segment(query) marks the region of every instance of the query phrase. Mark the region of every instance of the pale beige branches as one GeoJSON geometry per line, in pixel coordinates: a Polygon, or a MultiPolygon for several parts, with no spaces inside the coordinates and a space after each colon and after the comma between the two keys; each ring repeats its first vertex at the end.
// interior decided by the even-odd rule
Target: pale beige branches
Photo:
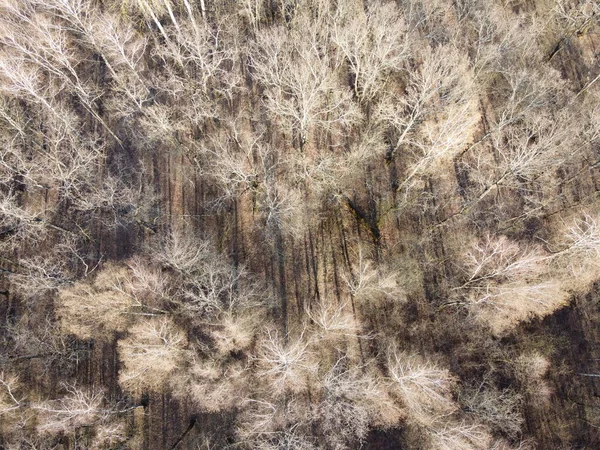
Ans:
{"type": "Polygon", "coordinates": [[[120,142],[104,120],[99,114],[96,100],[102,95],[101,88],[93,84],[90,78],[81,73],[80,65],[85,56],[76,51],[76,47],[71,45],[71,29],[61,21],[72,23],[84,33],[88,30],[85,23],[86,6],[83,2],[67,0],[50,0],[46,2],[24,2],[24,8],[12,8],[3,16],[4,26],[11,31],[3,37],[4,48],[10,53],[9,58],[16,60],[20,59],[30,66],[30,73],[35,77],[27,83],[29,88],[16,78],[17,72],[12,75],[4,71],[12,82],[13,87],[27,88],[23,92],[32,96],[56,115],[56,111],[49,102],[36,93],[35,78],[38,73],[46,78],[46,84],[51,90],[47,98],[57,97],[60,92],[66,91],[74,96],[85,110],[118,142],[120,142]],[[30,7],[30,3],[40,10],[46,10],[50,16],[30,7]],[[52,16],[61,20],[56,21],[52,16]]]}
{"type": "Polygon", "coordinates": [[[67,30],[76,34],[79,41],[101,57],[111,78],[112,84],[110,92],[112,96],[108,98],[107,105],[112,106],[116,113],[124,115],[138,112],[148,98],[148,89],[143,76],[144,64],[144,57],[147,46],[147,40],[134,30],[131,24],[108,13],[100,13],[91,7],[91,3],[78,0],[51,0],[40,2],[36,0],[33,3],[39,3],[41,9],[47,12],[52,18],[52,22],[60,24],[59,29],[67,30]],[[113,101],[116,96],[120,101],[113,101]]]}
{"type": "Polygon", "coordinates": [[[55,253],[50,257],[44,257],[37,255],[23,257],[19,259],[18,271],[10,275],[10,280],[16,291],[26,298],[33,298],[47,294],[52,292],[59,288],[69,284],[73,277],[73,272],[70,270],[68,258],[73,255],[66,252],[61,252],[57,245],[54,249],[55,253]]]}
{"type": "Polygon", "coordinates": [[[258,208],[269,231],[272,232],[275,230],[296,237],[302,236],[307,226],[307,222],[310,218],[304,216],[302,206],[303,192],[299,189],[282,183],[278,183],[274,178],[269,178],[262,184],[258,194],[258,208]]]}
{"type": "Polygon", "coordinates": [[[257,440],[251,441],[251,448],[259,450],[277,450],[281,449],[306,450],[313,450],[318,448],[314,438],[298,431],[297,426],[291,426],[286,429],[275,432],[267,437],[268,436],[263,436],[257,440]]]}
{"type": "Polygon", "coordinates": [[[591,21],[600,14],[600,5],[593,1],[588,0],[574,3],[561,1],[557,3],[553,10],[555,15],[555,19],[569,31],[574,32],[580,32],[582,27],[591,21]]]}
{"type": "Polygon", "coordinates": [[[103,50],[103,56],[108,60],[110,73],[118,81],[120,77],[120,70],[125,70],[135,77],[136,80],[143,85],[142,74],[145,68],[144,59],[148,43],[148,38],[137,31],[131,23],[124,20],[120,20],[117,16],[110,14],[103,14],[94,18],[93,29],[94,42],[99,48],[103,50]]]}
{"type": "Polygon", "coordinates": [[[335,345],[336,344],[354,338],[360,334],[361,330],[361,326],[353,315],[351,307],[348,303],[338,303],[334,298],[324,298],[317,304],[306,310],[306,314],[314,325],[315,331],[320,338],[335,345]]]}
{"type": "Polygon", "coordinates": [[[207,173],[215,180],[222,192],[221,196],[214,201],[216,206],[228,205],[233,200],[245,194],[250,194],[256,211],[260,212],[261,217],[270,229],[277,228],[287,234],[297,236],[303,233],[307,221],[306,212],[302,207],[302,193],[292,180],[299,175],[296,166],[288,161],[284,161],[277,148],[264,141],[264,131],[255,134],[247,131],[244,124],[237,120],[232,120],[226,133],[221,133],[215,136],[206,150],[205,158],[208,162],[207,173]]]}
{"type": "Polygon", "coordinates": [[[180,132],[187,133],[186,125],[183,121],[174,119],[178,111],[170,105],[162,104],[152,104],[154,105],[144,107],[144,113],[138,121],[141,131],[140,135],[143,143],[148,146],[152,146],[157,144],[170,145],[174,145],[179,144],[176,137],[180,132]]]}
{"type": "Polygon", "coordinates": [[[119,19],[115,16],[108,14],[99,14],[94,17],[89,29],[87,36],[91,46],[100,53],[112,78],[113,85],[110,93],[118,98],[117,102],[113,101],[114,109],[122,115],[139,112],[146,104],[149,98],[148,82],[145,76],[145,56],[147,56],[148,38],[137,32],[131,23],[119,19]]]}
{"type": "MultiPolygon", "coordinates": [[[[20,152],[19,144],[23,142],[26,138],[26,132],[28,125],[29,119],[15,100],[0,94],[0,122],[3,126],[0,132],[0,139],[3,144],[0,156],[0,171],[3,179],[5,176],[4,171],[10,173],[15,171],[15,166],[20,168],[26,164],[20,152]]],[[[19,169],[18,173],[23,173],[19,169]]]]}
{"type": "Polygon", "coordinates": [[[333,20],[332,40],[340,49],[347,61],[350,72],[354,80],[353,86],[355,94],[364,102],[368,103],[378,96],[386,87],[387,82],[391,75],[398,72],[403,68],[408,56],[408,45],[406,37],[407,31],[397,5],[391,2],[382,4],[370,4],[365,12],[360,2],[340,2],[339,16],[333,20]]]}
{"type": "MultiPolygon", "coordinates": [[[[116,281],[112,284],[117,291],[125,293],[133,297],[141,305],[147,305],[150,311],[153,307],[158,308],[166,302],[167,302],[171,294],[168,275],[163,272],[160,267],[151,264],[141,256],[135,256],[127,261],[128,274],[121,283],[116,281]]],[[[156,312],[161,312],[157,308],[156,312]]]]}
{"type": "Polygon", "coordinates": [[[441,161],[450,157],[462,148],[471,138],[478,119],[478,114],[472,93],[473,89],[472,75],[466,56],[456,50],[441,46],[435,49],[425,48],[419,68],[412,72],[404,95],[394,95],[379,104],[375,115],[382,125],[389,127],[393,132],[393,141],[387,157],[391,158],[402,149],[408,158],[407,171],[399,187],[410,186],[414,177],[425,173],[441,161]]]}
{"type": "Polygon", "coordinates": [[[176,271],[184,273],[189,273],[194,271],[205,262],[210,252],[210,244],[194,235],[183,230],[177,229],[167,235],[161,244],[159,249],[153,256],[159,263],[176,271]]]}
{"type": "Polygon", "coordinates": [[[332,448],[354,448],[363,442],[370,428],[395,426],[401,417],[400,411],[389,395],[385,386],[379,382],[377,373],[373,373],[369,370],[362,371],[360,367],[349,367],[347,358],[340,358],[320,380],[320,399],[315,414],[315,418],[323,435],[332,448]]]}
{"type": "Polygon", "coordinates": [[[504,236],[496,237],[488,234],[481,240],[475,243],[465,254],[463,258],[463,265],[467,278],[460,288],[464,288],[491,280],[499,281],[533,277],[543,270],[545,256],[540,248],[535,247],[523,249],[519,243],[510,240],[504,236]]]}
{"type": "Polygon", "coordinates": [[[448,421],[450,422],[440,423],[428,430],[430,439],[430,450],[486,450],[490,449],[492,439],[487,429],[481,425],[448,421]]]}
{"type": "Polygon", "coordinates": [[[466,305],[477,318],[486,322],[497,332],[507,329],[514,324],[533,316],[542,316],[554,310],[565,301],[566,295],[558,278],[553,276],[548,265],[550,258],[539,246],[524,246],[503,236],[486,235],[483,239],[473,244],[464,254],[460,260],[461,267],[465,274],[463,283],[453,289],[453,294],[459,297],[457,303],[466,305]]]}
{"type": "Polygon", "coordinates": [[[316,132],[321,131],[333,134],[345,133],[345,128],[358,122],[360,115],[356,106],[352,101],[350,91],[339,84],[331,67],[337,64],[330,56],[330,52],[322,53],[318,51],[319,47],[327,44],[320,41],[319,33],[307,19],[297,22],[291,31],[283,28],[259,31],[256,44],[252,50],[252,64],[256,78],[266,89],[266,101],[265,106],[284,134],[301,148],[313,138],[316,132]]]}
{"type": "Polygon", "coordinates": [[[0,417],[19,409],[22,405],[24,399],[19,396],[16,392],[21,389],[21,384],[17,376],[3,371],[4,372],[0,372],[0,417]]]}
{"type": "Polygon", "coordinates": [[[225,359],[201,359],[191,357],[190,367],[183,371],[178,371],[171,376],[169,384],[175,396],[187,400],[192,400],[195,406],[206,412],[215,413],[230,411],[244,406],[244,401],[243,393],[248,391],[252,387],[249,383],[249,373],[243,361],[233,361],[225,359]]]}
{"type": "Polygon", "coordinates": [[[269,330],[258,345],[257,353],[255,357],[258,367],[258,374],[268,380],[271,388],[277,394],[288,392],[298,393],[305,392],[308,387],[309,379],[316,371],[318,367],[318,357],[311,348],[311,339],[303,332],[296,336],[291,336],[285,340],[275,331],[269,330]]]}
{"type": "Polygon", "coordinates": [[[6,234],[1,246],[4,248],[17,247],[30,240],[36,241],[43,240],[48,230],[42,219],[45,215],[45,211],[41,206],[31,202],[24,203],[19,199],[19,195],[11,191],[6,192],[0,192],[0,225],[6,234]]]}
{"type": "Polygon", "coordinates": [[[128,336],[118,342],[119,359],[123,365],[119,375],[119,383],[123,388],[136,393],[150,390],[157,391],[164,387],[175,370],[182,367],[185,363],[187,342],[186,334],[168,317],[146,319],[135,324],[128,329],[128,336]]]}
{"type": "Polygon", "coordinates": [[[78,195],[73,200],[73,207],[83,212],[91,213],[95,213],[98,221],[101,221],[108,229],[113,229],[119,226],[126,226],[131,224],[136,221],[136,216],[140,209],[152,203],[154,199],[150,194],[146,196],[128,180],[124,181],[120,175],[106,174],[101,178],[95,186],[91,184],[86,187],[86,191],[84,195],[78,195]]]}
{"type": "Polygon", "coordinates": [[[6,355],[18,361],[30,361],[29,370],[35,373],[37,377],[48,376],[58,370],[65,372],[73,369],[80,359],[85,357],[86,349],[82,347],[75,337],[66,335],[61,329],[60,322],[51,317],[40,314],[30,314],[11,325],[6,327],[6,331],[10,334],[12,343],[6,351],[6,355]]]}
{"type": "Polygon", "coordinates": [[[408,418],[420,425],[430,426],[440,418],[451,415],[458,408],[452,398],[452,392],[456,383],[456,378],[446,369],[442,368],[418,355],[413,355],[398,351],[396,348],[389,348],[388,353],[388,365],[390,389],[399,396],[407,411],[408,418]]]}
{"type": "Polygon", "coordinates": [[[262,142],[263,133],[255,134],[248,132],[245,127],[236,120],[231,120],[230,131],[217,134],[213,136],[206,151],[206,159],[209,165],[206,170],[208,175],[212,177],[221,189],[223,193],[222,201],[234,199],[248,192],[255,194],[259,192],[260,184],[270,176],[271,172],[277,169],[274,162],[274,149],[262,142]]]}
{"type": "Polygon", "coordinates": [[[497,439],[489,448],[492,450],[534,450],[537,444],[534,440],[530,439],[526,439],[521,441],[518,441],[512,444],[503,439],[497,439]]]}
{"type": "Polygon", "coordinates": [[[512,362],[512,369],[515,377],[521,385],[521,389],[528,395],[528,400],[533,403],[542,406],[547,405],[553,392],[552,388],[546,379],[546,376],[551,367],[551,362],[548,357],[537,351],[529,351],[519,354],[512,362]]]}
{"type": "Polygon", "coordinates": [[[76,429],[85,426],[90,426],[96,423],[103,421],[116,412],[114,409],[105,406],[106,402],[104,395],[101,391],[81,389],[74,385],[65,385],[66,395],[59,399],[46,401],[34,404],[32,408],[37,412],[38,420],[37,430],[41,433],[47,433],[56,434],[60,432],[72,432],[76,429]]]}
{"type": "MultiPolygon", "coordinates": [[[[24,395],[29,392],[25,383],[21,380],[19,376],[7,370],[0,371],[0,372],[0,433],[3,438],[3,445],[8,449],[15,450],[24,449],[22,440],[28,433],[23,433],[23,429],[28,430],[35,419],[35,415],[30,406],[30,399],[24,395]]],[[[41,445],[38,447],[31,447],[40,449],[48,448],[41,445]]]]}
{"type": "MultiPolygon", "coordinates": [[[[152,19],[162,36],[163,45],[156,46],[153,53],[164,65],[164,69],[151,80],[153,86],[159,86],[158,90],[162,99],[172,104],[177,103],[178,119],[183,127],[202,126],[206,120],[220,118],[220,100],[233,101],[233,96],[241,87],[241,78],[236,67],[238,63],[239,44],[226,29],[228,24],[220,22],[197,21],[198,12],[187,0],[178,8],[186,14],[174,14],[174,10],[168,9],[169,20],[162,22],[153,15],[152,19]]],[[[157,117],[146,116],[147,124],[157,117]]],[[[145,11],[151,13],[153,8],[146,6],[145,11]]],[[[147,5],[151,2],[141,2],[147,5]]]]}
{"type": "Polygon", "coordinates": [[[567,249],[565,251],[574,256],[587,259],[597,258],[600,254],[600,225],[597,218],[587,213],[582,216],[584,217],[574,219],[571,224],[567,226],[564,238],[567,249]]]}
{"type": "Polygon", "coordinates": [[[546,243],[552,251],[550,257],[553,267],[564,276],[569,287],[576,290],[587,287],[592,282],[597,279],[600,268],[598,261],[598,255],[600,255],[600,225],[596,212],[592,210],[575,212],[571,217],[561,217],[557,219],[556,229],[553,234],[551,241],[546,243]]]}
{"type": "Polygon", "coordinates": [[[60,290],[58,300],[58,314],[65,332],[73,334],[83,339],[99,336],[107,332],[124,331],[130,323],[133,317],[128,314],[132,310],[136,303],[134,298],[116,287],[120,285],[127,283],[128,275],[127,268],[107,265],[91,283],[85,280],[60,290]]]}
{"type": "Polygon", "coordinates": [[[512,439],[518,438],[521,433],[521,428],[524,422],[523,411],[523,399],[521,394],[517,391],[509,388],[501,390],[484,380],[479,386],[467,388],[462,393],[460,397],[460,401],[467,413],[473,415],[476,419],[501,432],[506,436],[512,439]]]}
{"type": "Polygon", "coordinates": [[[130,437],[129,423],[125,420],[114,420],[112,421],[107,421],[95,425],[95,435],[91,444],[90,450],[103,450],[107,448],[114,448],[124,444],[130,437]]]}
{"type": "Polygon", "coordinates": [[[500,70],[500,74],[504,82],[500,84],[495,94],[502,98],[503,102],[500,107],[496,109],[492,126],[494,130],[500,130],[506,126],[516,123],[521,120],[530,118],[548,111],[556,111],[556,103],[562,103],[565,99],[564,82],[557,71],[547,68],[542,71],[529,63],[521,67],[513,67],[509,70],[500,70]]]}
{"type": "Polygon", "coordinates": [[[481,190],[474,202],[478,202],[500,187],[505,187],[517,190],[536,206],[547,188],[557,184],[554,174],[554,169],[574,160],[570,147],[579,144],[574,140],[579,128],[566,111],[555,116],[533,113],[529,113],[526,119],[520,119],[518,124],[500,124],[497,129],[490,133],[493,152],[488,148],[481,147],[475,150],[475,163],[472,168],[472,177],[482,185],[481,190]]]}
{"type": "Polygon", "coordinates": [[[244,310],[238,313],[229,312],[222,315],[212,329],[210,333],[214,340],[216,348],[221,355],[228,355],[237,352],[247,351],[252,347],[256,340],[256,336],[261,327],[261,324],[265,319],[261,311],[244,310]]]}
{"type": "Polygon", "coordinates": [[[264,14],[265,9],[264,4],[261,0],[243,0],[238,2],[239,6],[239,12],[240,16],[244,18],[252,27],[255,33],[258,31],[260,22],[264,14]]]}
{"type": "Polygon", "coordinates": [[[122,405],[110,404],[102,391],[93,387],[89,389],[79,387],[74,384],[62,384],[65,392],[61,398],[30,403],[26,406],[35,414],[36,430],[40,436],[65,435],[76,435],[82,427],[92,428],[96,431],[91,448],[99,449],[108,443],[117,443],[126,440],[124,423],[118,417],[134,408],[122,405]]]}
{"type": "MultiPolygon", "coordinates": [[[[114,206],[116,192],[105,189],[98,189],[96,184],[102,184],[99,178],[101,168],[105,160],[105,144],[97,133],[82,133],[79,120],[72,111],[61,105],[56,105],[58,117],[43,117],[45,125],[41,131],[32,130],[26,145],[17,145],[16,141],[1,153],[1,164],[11,177],[22,177],[23,183],[27,186],[28,202],[27,209],[44,209],[48,208],[46,199],[43,205],[37,205],[36,201],[42,203],[43,196],[58,196],[60,200],[72,201],[74,209],[87,210],[103,207],[114,206]]],[[[123,193],[126,189],[120,189],[119,194],[123,193]]],[[[10,198],[12,193],[3,194],[10,198]]],[[[23,216],[20,221],[26,220],[23,216]]],[[[16,215],[15,211],[10,215],[16,215]]]]}
{"type": "Polygon", "coordinates": [[[186,312],[199,318],[204,317],[214,317],[242,306],[246,307],[260,303],[260,297],[253,284],[246,279],[246,275],[243,268],[234,268],[227,259],[216,251],[209,242],[192,233],[181,230],[173,230],[163,241],[158,249],[154,253],[154,258],[165,267],[172,269],[180,278],[180,284],[176,295],[171,299],[186,312]]]}
{"type": "Polygon", "coordinates": [[[245,401],[240,420],[240,424],[236,430],[239,440],[249,448],[263,450],[275,450],[283,448],[298,450],[312,450],[318,448],[310,432],[310,406],[300,397],[290,397],[287,402],[278,401],[260,398],[252,398],[245,401]]]}
{"type": "Polygon", "coordinates": [[[59,118],[61,114],[60,109],[55,102],[51,100],[52,96],[48,95],[49,85],[43,86],[41,72],[39,68],[34,65],[29,63],[22,58],[17,58],[12,55],[0,54],[0,92],[14,98],[25,98],[30,101],[44,107],[47,112],[51,113],[54,117],[59,118]]]}
{"type": "Polygon", "coordinates": [[[359,248],[357,252],[356,262],[355,266],[350,273],[343,274],[343,280],[348,290],[349,294],[360,302],[366,305],[375,305],[388,300],[392,300],[399,301],[403,299],[403,292],[397,283],[396,276],[392,271],[382,267],[377,268],[373,262],[368,257],[363,249],[359,248]]]}
{"type": "MultiPolygon", "coordinates": [[[[226,93],[227,89],[232,88],[236,83],[235,78],[224,68],[229,64],[234,62],[236,51],[235,43],[225,41],[226,37],[224,32],[217,26],[213,28],[205,22],[199,24],[193,19],[183,24],[176,32],[173,40],[177,44],[177,48],[180,53],[178,57],[185,65],[188,70],[189,81],[194,83],[206,96],[210,88],[214,88],[217,92],[226,93]],[[223,45],[225,42],[230,45],[223,45]]],[[[164,54],[166,60],[172,55],[164,54]]]]}
{"type": "MultiPolygon", "coordinates": [[[[342,192],[352,191],[369,164],[385,157],[387,147],[381,129],[377,127],[369,127],[361,132],[359,137],[351,141],[345,150],[333,151],[327,148],[317,149],[317,154],[304,152],[286,155],[285,162],[286,179],[301,186],[316,201],[308,203],[308,207],[315,208],[325,202],[338,201],[342,200],[342,192]]],[[[319,213],[318,209],[315,213],[319,213]]]]}

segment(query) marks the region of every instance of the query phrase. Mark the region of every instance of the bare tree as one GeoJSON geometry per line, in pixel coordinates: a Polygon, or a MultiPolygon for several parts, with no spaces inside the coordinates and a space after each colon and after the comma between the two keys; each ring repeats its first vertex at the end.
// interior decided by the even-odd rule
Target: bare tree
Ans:
{"type": "Polygon", "coordinates": [[[453,288],[454,294],[459,296],[458,303],[466,303],[475,315],[491,325],[498,332],[532,315],[543,315],[559,306],[565,301],[566,295],[562,290],[560,280],[553,276],[548,265],[550,257],[537,246],[522,248],[517,242],[511,241],[504,236],[498,237],[488,235],[464,254],[462,264],[466,277],[462,285],[453,288]]]}
{"type": "Polygon", "coordinates": [[[258,31],[261,20],[263,17],[265,8],[264,7],[264,3],[260,0],[244,0],[239,3],[240,15],[246,19],[252,27],[255,33],[258,31]]]}
{"type": "Polygon", "coordinates": [[[311,344],[310,340],[305,339],[303,332],[297,337],[291,337],[286,343],[277,332],[269,331],[260,345],[256,359],[259,366],[259,373],[270,380],[270,384],[276,393],[282,394],[286,392],[292,392],[296,393],[303,392],[308,388],[309,377],[316,371],[318,365],[316,356],[310,348],[311,344]]]}
{"type": "Polygon", "coordinates": [[[416,176],[424,174],[441,161],[453,155],[471,139],[478,117],[472,94],[472,78],[466,58],[460,52],[442,47],[437,49],[425,48],[419,69],[411,74],[406,91],[406,95],[392,95],[378,105],[376,115],[381,124],[390,127],[395,134],[386,158],[391,159],[401,148],[410,159],[404,179],[398,188],[408,187],[416,176]]]}
{"type": "MultiPolygon", "coordinates": [[[[99,426],[100,430],[105,429],[110,429],[114,432],[120,430],[121,436],[103,437],[101,431],[96,439],[97,443],[109,441],[126,440],[123,434],[122,424],[118,422],[117,416],[131,410],[132,408],[109,403],[101,391],[84,389],[72,384],[63,384],[64,395],[56,399],[48,400],[27,401],[16,397],[15,391],[19,389],[17,377],[11,376],[6,376],[3,372],[0,377],[0,389],[3,389],[0,406],[0,413],[3,417],[3,425],[8,424],[10,418],[6,415],[29,414],[28,421],[35,422],[36,426],[36,431],[40,436],[75,433],[83,427],[99,426]]],[[[23,427],[21,438],[21,442],[27,439],[28,425],[21,423],[23,427]]],[[[18,437],[7,434],[7,438],[18,437]]],[[[10,431],[5,428],[5,432],[10,431]]]]}
{"type": "Polygon", "coordinates": [[[534,247],[523,250],[517,242],[511,241],[504,236],[496,237],[487,235],[481,242],[477,242],[465,255],[464,263],[468,278],[461,287],[466,287],[487,280],[506,280],[532,277],[543,269],[543,264],[545,257],[540,248],[534,247]]]}
{"type": "Polygon", "coordinates": [[[92,284],[83,281],[63,289],[59,292],[58,305],[58,312],[65,331],[84,339],[99,336],[106,332],[123,331],[129,326],[132,318],[128,313],[132,311],[136,303],[133,297],[114,287],[125,283],[128,276],[125,268],[113,266],[107,266],[100,272],[92,284]]]}
{"type": "Polygon", "coordinates": [[[528,400],[535,404],[542,405],[547,404],[552,394],[552,388],[545,379],[548,372],[551,366],[551,363],[548,357],[537,351],[522,352],[512,361],[511,368],[516,378],[528,396],[528,400]]]}
{"type": "Polygon", "coordinates": [[[228,313],[223,315],[211,332],[211,336],[214,338],[217,349],[223,356],[231,353],[249,350],[256,340],[256,335],[259,329],[259,324],[265,320],[261,313],[250,310],[246,310],[238,313],[228,313]]]}
{"type": "MultiPolygon", "coordinates": [[[[35,76],[37,68],[48,77],[51,86],[57,84],[68,90],[77,97],[81,104],[97,122],[103,126],[106,131],[119,141],[104,119],[98,114],[96,100],[99,95],[97,87],[92,86],[79,75],[78,67],[81,56],[68,47],[68,34],[66,29],[55,23],[51,23],[43,14],[37,13],[35,7],[39,6],[42,10],[47,8],[52,11],[60,9],[67,15],[80,14],[83,7],[80,2],[70,2],[66,0],[57,0],[41,5],[37,5],[33,2],[25,2],[22,8],[9,8],[4,17],[5,25],[12,31],[4,38],[4,45],[9,52],[13,52],[13,58],[21,60],[32,67],[34,78],[27,81],[25,85],[16,78],[20,76],[18,71],[12,76],[5,68],[4,73],[13,81],[13,86],[22,88],[35,99],[41,100],[39,95],[35,91],[35,76]],[[19,30],[28,30],[25,35],[19,30]],[[30,45],[34,40],[37,45],[30,45]]],[[[51,111],[56,114],[56,110],[45,100],[41,102],[51,111]]],[[[8,66],[8,70],[14,69],[8,66]]]]}
{"type": "Polygon", "coordinates": [[[281,448],[287,448],[301,450],[311,450],[315,448],[315,439],[310,436],[310,414],[308,406],[301,398],[293,398],[286,402],[275,402],[263,399],[247,399],[240,425],[237,429],[237,434],[240,442],[251,448],[255,448],[263,450],[273,450],[281,448]]]}
{"type": "Polygon", "coordinates": [[[447,416],[453,413],[457,407],[453,401],[451,394],[456,381],[447,369],[441,368],[417,355],[411,355],[400,352],[392,347],[388,352],[388,366],[391,389],[398,393],[411,419],[422,425],[429,426],[441,417],[447,416]]]}
{"type": "Polygon", "coordinates": [[[247,361],[243,360],[234,361],[223,358],[218,354],[212,354],[202,358],[190,355],[189,367],[185,370],[180,370],[172,374],[168,381],[169,387],[176,397],[187,401],[191,400],[200,410],[212,413],[217,413],[238,410],[243,410],[245,400],[244,395],[252,389],[252,382],[247,369],[247,361]]]}
{"type": "Polygon", "coordinates": [[[394,426],[400,418],[400,411],[389,395],[384,386],[369,372],[363,373],[359,367],[348,367],[348,360],[341,357],[321,379],[321,399],[317,408],[317,422],[329,445],[334,448],[351,448],[362,443],[371,427],[381,427],[394,426]]]}
{"type": "Polygon", "coordinates": [[[597,263],[597,257],[600,246],[600,228],[596,213],[593,209],[572,212],[569,217],[558,217],[549,241],[544,241],[550,253],[548,257],[550,263],[557,275],[563,278],[563,283],[570,289],[578,290],[595,280],[600,268],[597,263]]]}
{"type": "Polygon", "coordinates": [[[337,303],[333,298],[325,298],[318,304],[307,310],[307,315],[314,324],[316,329],[315,331],[321,339],[334,343],[338,341],[344,341],[356,338],[361,333],[361,325],[352,314],[351,305],[344,303],[337,303]]]}
{"type": "Polygon", "coordinates": [[[430,430],[431,449],[450,450],[458,450],[462,449],[475,450],[480,450],[489,449],[491,444],[491,437],[488,431],[480,425],[476,425],[460,422],[445,422],[438,425],[430,430]]]}
{"type": "Polygon", "coordinates": [[[10,336],[10,343],[7,347],[6,356],[11,359],[12,364],[27,363],[30,371],[37,377],[44,378],[56,371],[63,373],[71,373],[79,362],[87,357],[88,349],[79,342],[72,336],[65,335],[58,322],[47,316],[39,317],[40,313],[31,312],[14,324],[5,327],[10,336]]]}
{"type": "Polygon", "coordinates": [[[308,142],[313,139],[314,133],[320,130],[331,133],[343,133],[345,127],[355,123],[360,119],[360,114],[351,99],[350,93],[339,85],[330,67],[340,64],[329,57],[329,53],[321,54],[317,48],[328,43],[320,41],[319,31],[309,22],[299,20],[291,32],[281,28],[261,31],[258,35],[256,45],[252,52],[252,63],[257,79],[266,89],[266,107],[283,132],[301,148],[308,142]]]}
{"type": "Polygon", "coordinates": [[[2,391],[0,398],[0,415],[3,416],[12,412],[18,409],[22,406],[24,399],[19,398],[17,391],[20,387],[19,378],[13,375],[3,372],[0,375],[0,384],[2,391]]]}
{"type": "Polygon", "coordinates": [[[355,95],[360,98],[363,103],[367,104],[377,97],[381,91],[386,89],[387,81],[390,76],[404,68],[408,54],[408,47],[406,37],[406,29],[398,7],[393,3],[370,5],[365,12],[359,2],[345,2],[346,10],[339,8],[338,15],[333,21],[333,33],[332,40],[340,49],[348,62],[349,68],[354,80],[353,87],[355,95]]]}
{"type": "Polygon", "coordinates": [[[128,336],[118,342],[119,357],[124,367],[119,376],[119,382],[123,388],[136,393],[152,390],[160,390],[169,380],[174,371],[184,365],[186,354],[187,339],[184,332],[170,318],[151,318],[137,323],[130,327],[128,336]]]}
{"type": "Polygon", "coordinates": [[[560,252],[566,252],[574,256],[578,256],[582,258],[593,258],[597,257],[600,251],[600,225],[596,217],[589,214],[584,214],[582,218],[576,218],[571,224],[567,226],[566,232],[564,238],[566,242],[566,248],[560,252]]]}
{"type": "Polygon", "coordinates": [[[381,267],[377,268],[373,262],[367,256],[365,250],[359,247],[356,253],[356,267],[349,273],[343,274],[343,279],[352,298],[356,298],[360,303],[366,306],[390,299],[402,300],[403,294],[397,283],[396,275],[391,271],[381,267]]]}
{"type": "Polygon", "coordinates": [[[39,433],[47,433],[56,434],[60,432],[71,432],[76,429],[85,426],[89,426],[97,422],[106,421],[110,415],[114,414],[118,411],[110,407],[105,406],[106,400],[102,392],[82,389],[74,385],[65,385],[66,395],[60,399],[42,402],[34,404],[32,408],[36,411],[39,419],[38,426],[39,433]]]}
{"type": "Polygon", "coordinates": [[[499,389],[484,380],[479,386],[475,386],[464,391],[459,398],[461,402],[468,413],[474,415],[476,419],[498,430],[511,439],[516,439],[521,433],[521,428],[524,422],[522,406],[523,400],[522,396],[516,391],[512,389],[499,389]]]}
{"type": "Polygon", "coordinates": [[[3,249],[22,245],[22,243],[33,239],[35,240],[43,239],[48,230],[41,218],[44,216],[44,210],[40,206],[31,204],[21,205],[16,193],[9,191],[0,193],[0,225],[5,232],[7,237],[2,244],[3,249]]]}
{"type": "Polygon", "coordinates": [[[175,230],[164,240],[155,256],[156,260],[165,266],[172,269],[181,277],[178,291],[171,301],[176,303],[186,312],[206,318],[215,317],[222,313],[231,312],[239,307],[260,303],[261,299],[251,282],[243,283],[245,275],[243,268],[234,269],[228,261],[214,250],[208,242],[193,234],[180,230],[175,230]]]}

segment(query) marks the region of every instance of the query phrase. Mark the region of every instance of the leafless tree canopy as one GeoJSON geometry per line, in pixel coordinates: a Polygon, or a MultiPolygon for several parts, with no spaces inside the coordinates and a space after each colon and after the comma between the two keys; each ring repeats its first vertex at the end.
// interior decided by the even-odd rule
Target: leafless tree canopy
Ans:
{"type": "Polygon", "coordinates": [[[600,277],[600,65],[600,5],[593,0],[11,0],[0,0],[0,449],[367,449],[393,448],[449,450],[600,448],[597,380],[600,374],[598,281],[600,277]]]}

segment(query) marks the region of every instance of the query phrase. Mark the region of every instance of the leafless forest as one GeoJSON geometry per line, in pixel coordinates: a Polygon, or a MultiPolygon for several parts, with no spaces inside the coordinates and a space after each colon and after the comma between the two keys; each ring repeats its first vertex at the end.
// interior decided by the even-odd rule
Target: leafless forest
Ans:
{"type": "Polygon", "coordinates": [[[600,447],[600,2],[585,0],[0,0],[0,448],[8,450],[91,449],[171,450],[248,449],[568,450],[600,447]]]}

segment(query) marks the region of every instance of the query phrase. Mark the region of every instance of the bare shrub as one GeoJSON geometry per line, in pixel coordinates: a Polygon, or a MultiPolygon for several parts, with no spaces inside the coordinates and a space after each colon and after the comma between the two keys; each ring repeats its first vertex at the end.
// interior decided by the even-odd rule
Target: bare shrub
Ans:
{"type": "Polygon", "coordinates": [[[520,354],[513,362],[513,368],[515,376],[522,385],[522,387],[528,395],[528,400],[532,401],[534,404],[541,405],[547,404],[553,392],[551,387],[545,379],[546,375],[550,368],[551,364],[547,357],[538,352],[534,352],[524,353],[520,354]]]}

